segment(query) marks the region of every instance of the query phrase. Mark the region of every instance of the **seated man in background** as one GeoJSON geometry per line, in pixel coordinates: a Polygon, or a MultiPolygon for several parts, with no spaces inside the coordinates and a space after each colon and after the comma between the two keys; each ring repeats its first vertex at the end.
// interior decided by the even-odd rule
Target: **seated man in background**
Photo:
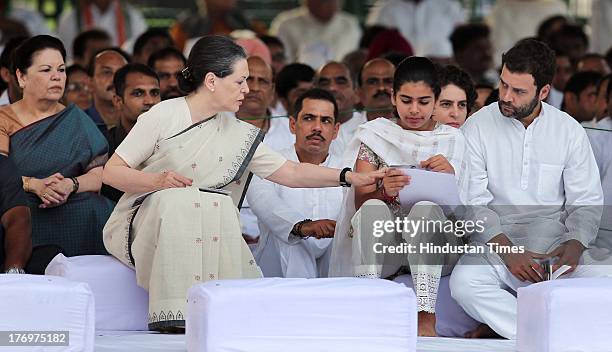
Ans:
{"type": "Polygon", "coordinates": [[[562,106],[562,110],[567,113],[584,126],[593,127],[596,122],[597,104],[597,87],[602,76],[598,73],[589,71],[575,73],[568,81],[565,88],[562,106]]]}
{"type": "MultiPolygon", "coordinates": [[[[249,71],[249,76],[247,82],[250,91],[245,95],[244,100],[236,114],[237,118],[256,126],[265,132],[265,135],[263,143],[275,150],[281,150],[290,146],[293,142],[293,138],[286,124],[286,119],[282,117],[272,119],[268,108],[274,97],[274,85],[272,68],[260,56],[250,56],[247,60],[249,71]]],[[[257,218],[253,213],[247,200],[245,200],[240,210],[241,223],[243,236],[246,242],[251,244],[256,243],[259,235],[259,230],[257,218]]]]}
{"type": "Polygon", "coordinates": [[[272,69],[260,56],[250,56],[247,60],[249,71],[249,76],[246,81],[249,87],[249,92],[245,95],[244,100],[239,109],[236,113],[236,117],[261,129],[266,133],[264,142],[276,150],[284,149],[291,144],[291,139],[286,134],[287,129],[284,129],[283,135],[277,135],[280,131],[277,123],[282,122],[283,118],[277,118],[271,119],[268,107],[274,97],[274,85],[272,69]]]}
{"type": "Polygon", "coordinates": [[[313,87],[313,81],[315,77],[315,72],[313,68],[307,65],[299,63],[293,63],[283,67],[283,68],[280,72],[276,73],[275,80],[275,87],[278,98],[282,105],[282,109],[278,109],[274,111],[274,115],[293,115],[292,109],[295,105],[297,98],[306,91],[313,87]]]}
{"type": "Polygon", "coordinates": [[[605,56],[597,53],[588,53],[579,60],[577,64],[577,69],[579,72],[586,71],[592,71],[597,72],[603,75],[611,74],[611,70],[606,60],[605,56]]]}
{"type": "Polygon", "coordinates": [[[186,63],[186,59],[182,53],[177,49],[173,47],[168,47],[155,52],[149,58],[147,65],[155,71],[160,81],[160,87],[161,99],[164,100],[184,96],[185,94],[179,89],[177,77],[185,67],[186,63]]]}
{"type": "Polygon", "coordinates": [[[274,86],[279,102],[277,109],[271,109],[272,124],[271,129],[275,130],[273,134],[268,131],[267,144],[277,151],[288,147],[295,142],[295,137],[289,132],[289,120],[287,115],[294,116],[292,110],[298,97],[306,91],[313,87],[315,75],[315,71],[310,66],[299,63],[294,63],[285,66],[274,78],[274,86]],[[274,138],[270,137],[274,134],[274,138]]]}
{"type": "Polygon", "coordinates": [[[117,124],[118,118],[113,101],[114,92],[113,81],[113,76],[118,69],[129,63],[129,56],[119,48],[109,48],[101,51],[94,56],[89,66],[89,73],[92,78],[93,104],[90,108],[85,111],[97,125],[100,131],[104,132],[117,124]]]}
{"type": "Polygon", "coordinates": [[[455,62],[460,68],[469,74],[473,81],[477,84],[487,84],[492,85],[497,82],[498,75],[493,66],[493,46],[490,37],[490,29],[486,24],[478,23],[472,23],[457,26],[449,38],[452,44],[455,62]]]}
{"type": "Polygon", "coordinates": [[[40,246],[32,249],[32,226],[30,210],[28,206],[25,193],[23,189],[21,177],[16,173],[17,169],[13,162],[5,156],[0,154],[0,272],[12,274],[43,274],[46,267],[53,257],[62,252],[59,247],[51,245],[40,246]]]}
{"type": "Polygon", "coordinates": [[[345,146],[350,140],[359,125],[368,121],[367,120],[364,113],[354,110],[356,104],[359,100],[356,89],[355,83],[352,78],[350,70],[345,64],[339,62],[331,61],[323,66],[318,72],[315,80],[317,87],[328,91],[332,93],[338,105],[339,112],[337,121],[340,125],[339,138],[334,141],[331,152],[341,157],[344,151],[345,146]]]}
{"type": "Polygon", "coordinates": [[[157,28],[153,28],[147,30],[136,39],[133,50],[133,61],[136,63],[147,64],[150,57],[153,53],[168,47],[173,47],[174,43],[172,38],[166,29],[157,28]]]}
{"type": "Polygon", "coordinates": [[[84,110],[88,109],[92,104],[91,81],[86,69],[77,64],[67,67],[66,72],[66,86],[62,100],[63,104],[67,106],[73,103],[81,109],[84,110]]]}
{"type": "Polygon", "coordinates": [[[563,97],[566,85],[569,79],[574,73],[575,69],[572,64],[568,55],[558,52],[557,51],[555,59],[555,73],[553,78],[550,92],[546,102],[558,109],[562,109],[563,97]]]}
{"type": "MultiPolygon", "coordinates": [[[[82,32],[75,38],[72,44],[73,56],[73,64],[77,64],[83,67],[88,67],[94,55],[104,49],[112,47],[112,42],[110,36],[106,31],[99,29],[91,29],[82,32]]],[[[69,43],[65,43],[67,46],[69,43]]]]}
{"type": "MultiPolygon", "coordinates": [[[[138,116],[147,111],[156,104],[160,102],[160,86],[158,77],[149,67],[142,64],[129,64],[119,69],[115,74],[113,80],[113,84],[115,88],[115,93],[113,101],[118,118],[118,122],[116,126],[106,131],[105,136],[109,145],[109,157],[113,155],[116,149],[127,135],[136,123],[138,116]]],[[[104,184],[102,187],[102,194],[113,201],[117,202],[124,193],[104,184]]]]}
{"type": "MultiPolygon", "coordinates": [[[[259,221],[261,236],[255,253],[255,257],[265,276],[274,276],[310,278],[327,277],[331,244],[335,228],[335,221],[340,211],[343,193],[340,188],[290,188],[254,177],[246,198],[259,221]],[[278,264],[269,259],[280,257],[280,273],[278,273],[278,264]]],[[[306,92],[298,98],[295,107],[295,114],[290,120],[291,131],[296,137],[296,144],[279,152],[289,160],[336,168],[341,166],[341,160],[329,151],[330,144],[338,134],[339,124],[336,120],[338,116],[338,108],[332,94],[326,91],[314,88],[306,92]]]]}
{"type": "Polygon", "coordinates": [[[395,110],[392,104],[391,99],[395,66],[388,60],[381,58],[377,58],[366,62],[363,66],[358,76],[358,81],[360,101],[366,111],[364,111],[367,121],[373,120],[379,117],[392,118],[395,110]]]}

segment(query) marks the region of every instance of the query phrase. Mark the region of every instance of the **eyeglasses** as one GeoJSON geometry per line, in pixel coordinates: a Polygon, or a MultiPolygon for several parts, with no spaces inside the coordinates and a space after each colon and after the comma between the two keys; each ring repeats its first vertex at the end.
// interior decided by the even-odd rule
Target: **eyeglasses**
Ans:
{"type": "Polygon", "coordinates": [[[67,84],[66,89],[67,92],[89,92],[90,90],[89,85],[82,83],[78,82],[75,82],[67,84]]]}

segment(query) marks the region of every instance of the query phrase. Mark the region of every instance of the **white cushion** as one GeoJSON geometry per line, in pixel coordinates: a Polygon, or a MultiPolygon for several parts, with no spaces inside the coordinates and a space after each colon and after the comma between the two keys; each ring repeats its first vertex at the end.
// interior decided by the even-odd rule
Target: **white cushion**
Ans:
{"type": "MultiPolygon", "coordinates": [[[[463,337],[465,333],[474,329],[481,324],[469,316],[465,312],[451,296],[449,285],[450,276],[445,276],[441,278],[438,291],[436,305],[436,332],[438,336],[449,337],[463,337]]],[[[397,277],[394,281],[405,284],[408,287],[414,289],[413,281],[411,275],[402,275],[397,277]]]]}
{"type": "Polygon", "coordinates": [[[348,278],[320,279],[297,279],[266,278],[253,280],[235,280],[213,281],[192,286],[188,292],[188,300],[186,312],[186,340],[188,352],[211,352],[237,351],[262,352],[290,351],[295,352],[331,351],[338,352],[369,352],[374,351],[397,352],[416,351],[416,301],[413,291],[392,281],[348,278]]]}
{"type": "Polygon", "coordinates": [[[87,284],[74,282],[59,277],[47,276],[6,274],[0,276],[0,311],[2,315],[0,322],[0,331],[68,331],[69,346],[57,347],[0,347],[0,350],[11,351],[93,351],[94,345],[94,323],[95,319],[94,298],[87,284]]]}
{"type": "Polygon", "coordinates": [[[61,276],[73,281],[88,283],[95,297],[96,305],[96,330],[148,330],[148,293],[137,285],[134,270],[126,266],[112,256],[92,255],[69,257],[59,254],[50,263],[47,267],[45,273],[49,275],[61,276]]]}
{"type": "Polygon", "coordinates": [[[612,329],[612,278],[599,278],[597,279],[562,279],[534,284],[518,289],[517,350],[521,352],[545,352],[586,351],[591,352],[610,351],[610,333],[612,329]]]}

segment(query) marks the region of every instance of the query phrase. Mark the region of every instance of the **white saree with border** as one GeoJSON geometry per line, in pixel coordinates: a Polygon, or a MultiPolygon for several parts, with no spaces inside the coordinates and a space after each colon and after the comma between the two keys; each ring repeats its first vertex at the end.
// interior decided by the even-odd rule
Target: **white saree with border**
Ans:
{"type": "Polygon", "coordinates": [[[257,128],[225,114],[219,114],[214,117],[195,124],[172,137],[159,141],[152,156],[137,168],[144,172],[159,173],[170,170],[193,179],[193,187],[167,189],[150,193],[126,194],[119,201],[104,230],[104,240],[107,250],[126,265],[135,268],[138,284],[149,291],[149,329],[184,326],[186,294],[188,288],[197,283],[219,279],[259,278],[262,274],[242,236],[237,206],[243,201],[245,187],[250,179],[252,171],[262,177],[267,177],[279,168],[286,160],[262,144],[263,133],[257,128]]]}

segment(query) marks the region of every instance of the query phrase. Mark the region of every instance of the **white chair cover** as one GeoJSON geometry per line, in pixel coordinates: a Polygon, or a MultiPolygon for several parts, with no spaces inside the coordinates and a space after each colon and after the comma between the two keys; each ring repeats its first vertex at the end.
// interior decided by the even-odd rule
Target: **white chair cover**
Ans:
{"type": "Polygon", "coordinates": [[[2,315],[0,322],[0,331],[30,331],[34,332],[51,331],[69,331],[68,346],[32,346],[20,347],[12,346],[0,347],[0,351],[94,351],[94,324],[95,318],[94,297],[87,284],[70,281],[60,277],[31,275],[5,274],[0,276],[0,311],[2,315]]]}
{"type": "Polygon", "coordinates": [[[191,352],[247,352],[311,352],[315,351],[354,352],[369,352],[373,351],[400,352],[416,351],[416,299],[412,290],[391,281],[347,278],[323,279],[293,279],[266,278],[253,280],[235,280],[213,281],[192,286],[188,293],[186,332],[187,349],[191,352]]]}
{"type": "Polygon", "coordinates": [[[59,254],[50,263],[46,269],[45,274],[60,276],[73,281],[87,283],[95,296],[96,306],[96,317],[95,326],[96,330],[148,330],[148,293],[136,284],[136,278],[134,270],[126,266],[112,256],[92,255],[69,257],[59,254]]]}
{"type": "Polygon", "coordinates": [[[562,279],[534,284],[518,289],[517,350],[521,352],[560,352],[581,351],[596,352],[611,351],[610,334],[612,330],[612,278],[577,278],[575,279],[562,279]]]}

